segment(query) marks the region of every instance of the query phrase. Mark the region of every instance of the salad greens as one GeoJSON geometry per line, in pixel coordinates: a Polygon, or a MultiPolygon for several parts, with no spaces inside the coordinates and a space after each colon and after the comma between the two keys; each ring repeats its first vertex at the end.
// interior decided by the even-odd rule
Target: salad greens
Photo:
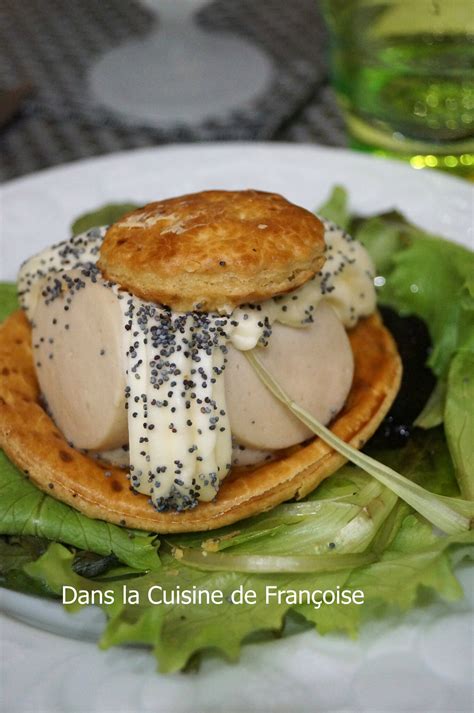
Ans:
{"type": "Polygon", "coordinates": [[[351,219],[349,208],[347,193],[345,189],[341,186],[335,186],[333,189],[326,202],[321,205],[317,211],[318,215],[332,221],[344,229],[348,229],[351,219]]]}
{"type": "Polygon", "coordinates": [[[19,307],[16,286],[14,283],[0,283],[0,321],[3,321],[5,318],[19,307]]]}
{"type": "Polygon", "coordinates": [[[474,500],[474,372],[474,351],[462,350],[457,353],[452,360],[449,369],[447,383],[447,390],[444,415],[446,435],[454,463],[461,491],[465,497],[474,500]]]}
{"type": "MultiPolygon", "coordinates": [[[[450,601],[462,597],[462,590],[453,572],[454,563],[472,554],[473,533],[467,530],[444,536],[435,535],[430,523],[390,489],[357,466],[347,464],[301,502],[283,504],[270,511],[228,527],[204,533],[161,536],[160,548],[155,537],[90,519],[37,490],[4,456],[0,460],[0,584],[21,591],[48,596],[60,596],[64,584],[88,591],[113,591],[113,603],[103,605],[108,621],[100,643],[103,648],[124,643],[142,643],[152,646],[161,671],[178,671],[211,649],[235,661],[245,640],[264,639],[289,627],[315,626],[321,635],[339,630],[353,637],[366,619],[419,605],[421,592],[450,601]],[[296,603],[275,599],[265,603],[266,586],[274,586],[281,590],[335,590],[343,587],[364,592],[364,605],[296,603]],[[200,592],[220,590],[225,594],[222,604],[150,604],[147,594],[155,586],[167,593],[194,588],[200,592]],[[256,603],[233,604],[227,597],[240,588],[257,592],[256,603]],[[124,585],[139,592],[139,604],[130,604],[122,598],[124,585]]],[[[413,486],[433,492],[441,504],[474,500],[473,404],[474,390],[474,256],[470,251],[424,232],[394,212],[368,218],[351,218],[345,189],[338,187],[318,212],[342,225],[367,246],[377,266],[380,302],[393,308],[400,314],[414,314],[426,321],[434,346],[428,362],[438,380],[435,390],[417,421],[420,426],[403,449],[374,448],[369,442],[365,451],[373,458],[406,477],[413,486]]],[[[76,231],[115,219],[134,206],[129,204],[89,214],[73,225],[76,231]]],[[[0,285],[1,317],[16,308],[14,285],[0,285]]],[[[472,503],[459,504],[460,517],[466,519],[472,503]]],[[[72,611],[82,605],[67,605],[72,611]]]]}
{"type": "Polygon", "coordinates": [[[63,503],[45,494],[36,487],[9,461],[4,453],[0,450],[0,513],[1,533],[7,535],[32,536],[52,541],[59,541],[79,549],[106,555],[113,553],[123,562],[134,568],[141,570],[156,569],[160,564],[154,537],[142,531],[132,530],[89,518],[63,503]]]}
{"type": "MultiPolygon", "coordinates": [[[[122,582],[94,581],[77,577],[72,568],[73,557],[69,549],[53,544],[46,554],[25,570],[37,580],[45,581],[58,594],[65,583],[81,589],[113,589],[117,594],[115,604],[104,607],[110,620],[100,643],[105,647],[129,640],[153,645],[163,671],[174,671],[185,665],[189,655],[202,648],[217,648],[232,660],[236,658],[242,639],[257,629],[279,629],[290,606],[276,602],[263,605],[264,589],[267,584],[289,589],[350,587],[363,590],[366,598],[363,608],[355,605],[314,608],[310,605],[295,605],[290,609],[316,625],[320,633],[340,630],[354,636],[362,618],[398,607],[405,610],[416,603],[420,586],[434,591],[447,600],[454,600],[463,595],[446,556],[446,548],[465,544],[471,537],[467,534],[442,538],[436,537],[427,523],[399,501],[395,506],[390,493],[390,500],[382,505],[381,519],[389,537],[384,543],[378,522],[367,516],[365,525],[360,520],[344,538],[346,550],[363,546],[360,535],[363,530],[365,541],[381,552],[378,561],[363,568],[313,574],[239,574],[235,572],[205,572],[187,567],[163,551],[163,569],[134,580],[130,586],[138,588],[143,606],[123,606],[119,592],[122,582]],[[175,589],[177,585],[211,590],[218,588],[226,594],[240,586],[257,591],[259,601],[254,605],[232,605],[225,600],[222,605],[153,607],[146,605],[146,593],[151,586],[161,585],[167,592],[175,589]]],[[[226,544],[224,550],[242,554],[257,552],[310,552],[315,544],[325,553],[341,531],[341,518],[330,521],[329,513],[334,504],[358,502],[351,521],[345,513],[343,521],[354,522],[363,511],[362,502],[376,502],[376,495],[388,492],[377,483],[371,493],[371,478],[352,466],[345,466],[312,494],[308,504],[321,504],[321,510],[289,522],[286,512],[262,514],[249,523],[249,530],[262,533],[258,539],[251,535],[245,541],[246,527],[240,523],[206,535],[180,535],[164,538],[164,551],[167,543],[197,550],[210,546],[209,537],[226,544]],[[328,506],[328,518],[322,515],[328,506]]],[[[441,430],[418,436],[419,441],[391,454],[392,462],[423,482],[428,476],[433,457],[440,463],[432,478],[434,488],[445,495],[456,491],[455,485],[442,465],[446,456],[441,430]]]]}
{"type": "MultiPolygon", "coordinates": [[[[461,598],[462,592],[452,570],[446,549],[464,545],[471,539],[469,534],[440,538],[434,535],[430,526],[400,501],[396,505],[391,493],[356,468],[348,465],[322,484],[305,502],[322,507],[312,509],[312,514],[291,519],[285,511],[265,513],[249,521],[249,531],[240,523],[211,533],[169,536],[164,537],[161,569],[128,582],[140,592],[140,605],[123,604],[121,593],[123,582],[110,579],[94,580],[79,577],[73,570],[73,555],[67,548],[54,543],[38,561],[24,568],[34,580],[46,582],[51,589],[59,594],[64,583],[85,590],[99,589],[115,591],[114,604],[103,606],[110,620],[100,643],[104,647],[126,642],[145,643],[154,647],[162,671],[175,671],[185,666],[189,656],[202,649],[216,648],[231,660],[236,660],[242,640],[256,630],[280,630],[290,609],[317,626],[320,634],[340,630],[354,636],[362,619],[398,608],[405,609],[415,605],[420,587],[428,589],[449,601],[461,598]],[[330,552],[343,527],[343,522],[355,525],[340,537],[342,551],[366,549],[379,550],[377,561],[361,568],[314,574],[294,573],[270,574],[204,571],[188,567],[171,556],[166,545],[191,548],[197,551],[211,547],[209,534],[214,542],[226,543],[223,551],[244,554],[259,552],[311,552],[316,545],[321,552],[330,552]],[[181,605],[149,606],[146,599],[149,587],[160,586],[170,593],[178,586],[183,588],[220,589],[227,595],[240,586],[258,592],[257,604],[233,605],[226,600],[220,605],[181,605]],[[350,605],[314,608],[310,605],[264,604],[264,590],[268,584],[284,589],[334,589],[345,586],[364,590],[365,606],[350,605]],[[357,503],[352,513],[330,520],[336,503],[348,504],[357,503]],[[377,498],[386,496],[390,499],[380,502],[381,511],[379,519],[368,514],[375,514],[377,498]],[[364,521],[357,518],[364,512],[363,502],[372,503],[364,521]],[[383,521],[385,533],[378,527],[383,521]],[[387,530],[388,540],[381,542],[387,530]]],[[[391,452],[392,463],[423,483],[429,477],[436,491],[447,495],[457,491],[450,472],[444,469],[447,454],[441,430],[437,429],[427,434],[418,434],[416,443],[410,443],[406,449],[391,452]],[[433,462],[438,465],[430,478],[430,469],[433,462]]],[[[77,603],[68,607],[77,610],[77,603]]]]}
{"type": "Polygon", "coordinates": [[[77,235],[99,225],[108,225],[117,221],[126,213],[132,211],[139,206],[133,203],[128,202],[126,203],[117,203],[107,204],[91,212],[84,214],[75,220],[71,227],[72,235],[77,235]]]}
{"type": "MultiPolygon", "coordinates": [[[[474,417],[471,398],[474,391],[474,251],[429,234],[408,222],[400,213],[392,212],[366,219],[357,218],[348,224],[348,231],[366,246],[374,261],[379,277],[379,303],[394,308],[400,315],[413,314],[424,320],[428,327],[434,347],[427,363],[439,379],[434,393],[417,421],[419,426],[429,428],[446,420],[446,436],[457,471],[457,476],[463,496],[472,500],[474,496],[474,417]]],[[[331,198],[319,212],[326,217],[346,219],[347,203],[342,202],[341,190],[339,186],[334,191],[331,198]]]]}
{"type": "MultiPolygon", "coordinates": [[[[374,260],[377,273],[382,278],[379,282],[378,299],[381,304],[393,307],[400,314],[414,314],[426,321],[433,343],[433,351],[428,363],[438,378],[445,378],[453,355],[461,349],[474,352],[474,252],[462,246],[432,235],[409,223],[400,213],[392,212],[365,219],[357,218],[347,224],[348,232],[365,245],[374,260]]],[[[348,205],[341,204],[340,187],[334,191],[332,199],[319,211],[324,217],[335,216],[337,223],[338,211],[344,221],[348,205]]]]}

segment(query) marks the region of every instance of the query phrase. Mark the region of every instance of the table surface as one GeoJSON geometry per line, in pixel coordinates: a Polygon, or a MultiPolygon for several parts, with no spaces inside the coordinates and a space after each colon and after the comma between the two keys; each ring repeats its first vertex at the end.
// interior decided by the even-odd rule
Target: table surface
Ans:
{"type": "Polygon", "coordinates": [[[95,106],[87,96],[85,78],[89,65],[106,49],[146,35],[157,20],[144,5],[133,0],[74,0],[70,3],[59,0],[1,0],[0,14],[0,89],[8,89],[27,79],[33,84],[34,94],[24,103],[22,113],[0,132],[0,179],[7,180],[47,167],[79,159],[116,151],[174,142],[253,139],[311,142],[341,147],[346,143],[343,123],[329,84],[325,56],[325,32],[316,0],[216,0],[198,12],[197,21],[210,30],[230,30],[248,37],[272,57],[276,79],[268,94],[252,113],[234,113],[233,117],[196,127],[177,126],[167,130],[129,124],[95,106]]]}

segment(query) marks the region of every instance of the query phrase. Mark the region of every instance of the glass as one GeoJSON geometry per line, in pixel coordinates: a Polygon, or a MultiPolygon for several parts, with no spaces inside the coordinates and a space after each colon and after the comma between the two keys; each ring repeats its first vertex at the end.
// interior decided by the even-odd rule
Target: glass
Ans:
{"type": "Polygon", "coordinates": [[[439,167],[474,177],[474,3],[470,0],[320,0],[330,33],[330,53],[333,82],[354,147],[409,159],[414,167],[439,167]]]}

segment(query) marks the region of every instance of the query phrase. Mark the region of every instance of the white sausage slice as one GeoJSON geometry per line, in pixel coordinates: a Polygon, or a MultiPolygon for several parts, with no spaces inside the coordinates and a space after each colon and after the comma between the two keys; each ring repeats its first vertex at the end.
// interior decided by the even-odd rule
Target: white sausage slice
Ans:
{"type": "Polygon", "coordinates": [[[85,281],[80,270],[72,270],[65,273],[57,273],[43,283],[43,293],[50,286],[53,293],[54,281],[59,280],[66,274],[69,281],[79,280],[86,285],[75,290],[71,300],[70,290],[64,289],[53,300],[39,299],[33,317],[33,344],[37,375],[42,393],[56,423],[64,435],[75,447],[96,450],[116,448],[128,442],[127,415],[124,396],[125,380],[122,352],[122,320],[119,300],[111,289],[98,282],[85,281]]]}
{"type": "MultiPolygon", "coordinates": [[[[314,314],[314,323],[305,328],[296,328],[274,323],[269,346],[258,350],[258,356],[271,373],[290,396],[324,424],[328,423],[343,406],[351,386],[353,375],[353,355],[345,329],[330,305],[321,303],[314,314]]],[[[313,434],[275,398],[261,382],[242,352],[229,346],[228,362],[225,370],[226,400],[233,437],[240,443],[253,449],[268,450],[285,448],[302,442],[313,434]]]]}

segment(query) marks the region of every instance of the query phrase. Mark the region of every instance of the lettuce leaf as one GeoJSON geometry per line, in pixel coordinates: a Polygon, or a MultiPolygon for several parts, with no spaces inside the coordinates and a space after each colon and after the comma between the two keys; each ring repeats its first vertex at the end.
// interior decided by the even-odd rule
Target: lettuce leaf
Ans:
{"type": "Polygon", "coordinates": [[[0,322],[2,321],[18,308],[17,290],[16,283],[0,282],[0,322]]]}
{"type": "Polygon", "coordinates": [[[448,375],[445,413],[444,417],[446,434],[453,460],[455,464],[458,480],[463,498],[474,500],[474,351],[458,351],[451,362],[448,375]]]}
{"type": "Polygon", "coordinates": [[[397,310],[401,314],[414,314],[423,319],[428,327],[434,347],[427,363],[439,379],[432,397],[418,420],[418,424],[428,428],[446,420],[446,436],[463,497],[474,500],[474,469],[473,465],[474,421],[472,415],[472,384],[474,364],[474,253],[466,248],[427,234],[417,228],[406,224],[403,219],[391,217],[387,219],[375,219],[377,226],[370,221],[360,227],[356,234],[376,258],[378,268],[386,283],[380,289],[379,301],[397,310]],[[376,234],[385,244],[384,250],[377,242],[376,234]]]}
{"type": "Polygon", "coordinates": [[[317,214],[322,217],[332,221],[341,227],[345,229],[348,227],[350,221],[350,217],[347,193],[345,189],[341,186],[335,186],[332,191],[326,202],[318,208],[317,214]]]}
{"type": "MultiPolygon", "coordinates": [[[[446,376],[451,359],[460,348],[474,352],[474,252],[460,245],[431,234],[410,223],[397,210],[368,218],[353,218],[349,223],[349,232],[366,246],[374,262],[379,279],[378,299],[380,303],[391,307],[402,315],[415,314],[426,322],[433,342],[433,351],[428,363],[438,377],[446,376]]],[[[327,207],[346,224],[346,217],[349,213],[347,192],[338,185],[322,208],[325,215],[327,207]]]]}
{"type": "Polygon", "coordinates": [[[75,220],[71,226],[72,234],[77,235],[88,230],[93,227],[98,226],[109,225],[118,220],[125,214],[139,207],[136,203],[124,202],[122,203],[113,203],[107,204],[82,215],[75,220]]]}
{"type": "Polygon", "coordinates": [[[244,526],[240,523],[215,530],[207,534],[176,535],[164,540],[182,548],[199,548],[206,552],[231,552],[235,554],[261,554],[296,555],[325,554],[329,552],[346,553],[361,553],[369,546],[382,522],[388,517],[398,498],[388,490],[376,482],[369,475],[347,464],[305,499],[305,503],[285,504],[245,521],[244,526]]]}
{"type": "Polygon", "coordinates": [[[415,314],[423,319],[428,326],[433,344],[433,350],[428,363],[436,375],[442,378],[447,374],[451,360],[456,352],[462,349],[474,352],[474,253],[462,247],[423,233],[411,227],[405,234],[411,242],[392,256],[393,267],[388,273],[385,286],[380,290],[380,301],[397,309],[400,314],[415,314]]]}
{"type": "Polygon", "coordinates": [[[27,575],[22,568],[27,564],[36,561],[47,549],[49,542],[36,537],[18,537],[10,538],[0,537],[0,585],[8,589],[34,595],[49,597],[55,596],[54,592],[44,583],[27,575]]]}
{"type": "Polygon", "coordinates": [[[444,411],[446,400],[446,388],[447,390],[446,380],[439,378],[432,392],[422,410],[414,421],[414,425],[424,429],[428,429],[433,428],[442,424],[444,419],[444,411]]]}
{"type": "Polygon", "coordinates": [[[92,520],[70,507],[45,494],[36,487],[9,461],[4,453],[0,450],[0,535],[29,535],[53,541],[62,542],[82,550],[87,550],[105,555],[114,553],[120,561],[143,571],[160,567],[160,562],[154,536],[142,531],[131,530],[98,520],[92,520]]]}
{"type": "MultiPolygon", "coordinates": [[[[368,218],[355,218],[350,222],[349,231],[366,246],[374,261],[378,275],[378,302],[393,308],[401,315],[413,314],[425,320],[434,345],[427,364],[438,378],[434,392],[417,420],[419,426],[430,429],[446,420],[446,436],[463,497],[474,500],[474,419],[472,406],[474,357],[474,252],[462,246],[432,235],[411,224],[397,211],[368,218]]],[[[344,218],[349,213],[347,192],[337,186],[324,206],[337,206],[337,212],[344,218]]]]}

